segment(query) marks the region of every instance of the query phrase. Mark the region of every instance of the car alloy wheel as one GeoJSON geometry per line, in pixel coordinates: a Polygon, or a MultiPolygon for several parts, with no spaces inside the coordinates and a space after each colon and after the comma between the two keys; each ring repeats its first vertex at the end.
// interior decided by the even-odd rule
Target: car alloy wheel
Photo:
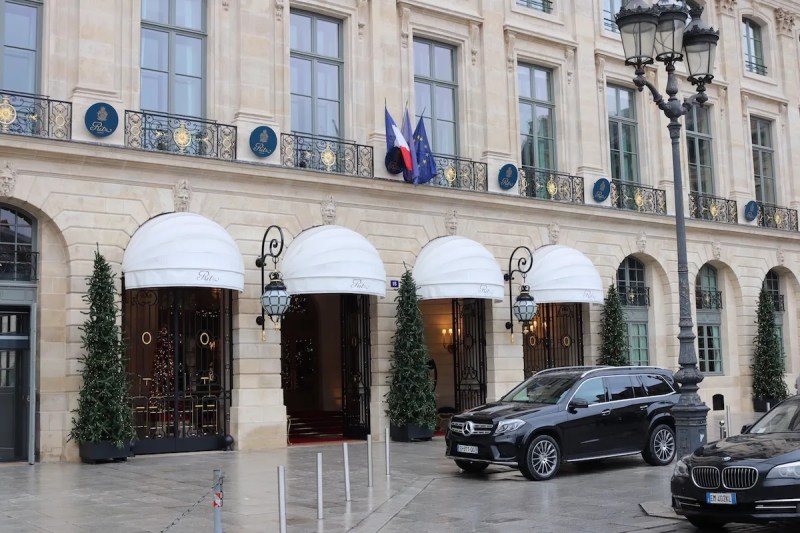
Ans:
{"type": "Polygon", "coordinates": [[[650,464],[654,466],[663,466],[671,463],[675,456],[676,450],[674,431],[668,426],[663,424],[655,427],[648,440],[647,448],[643,454],[644,459],[650,464]]]}
{"type": "Polygon", "coordinates": [[[556,441],[551,437],[547,435],[540,435],[533,440],[526,449],[524,461],[521,462],[521,472],[529,479],[539,481],[550,479],[556,474],[560,464],[560,449],[556,441]]]}

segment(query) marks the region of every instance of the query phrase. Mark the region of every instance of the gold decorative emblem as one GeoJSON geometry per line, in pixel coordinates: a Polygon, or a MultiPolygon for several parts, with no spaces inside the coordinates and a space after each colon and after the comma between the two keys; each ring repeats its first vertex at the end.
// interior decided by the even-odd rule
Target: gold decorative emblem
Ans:
{"type": "Polygon", "coordinates": [[[445,168],[444,172],[444,176],[448,183],[452,185],[454,183],[456,176],[456,170],[454,166],[450,165],[449,165],[445,168]]]}
{"type": "Polygon", "coordinates": [[[644,203],[644,199],[641,193],[642,192],[637,191],[634,196],[634,200],[635,204],[638,208],[642,207],[644,203]]]}
{"type": "Polygon", "coordinates": [[[259,139],[260,142],[264,143],[268,142],[269,138],[269,134],[266,130],[262,130],[259,139]]]}
{"type": "Polygon", "coordinates": [[[190,144],[192,135],[186,127],[185,123],[182,121],[177,129],[173,133],[173,139],[176,144],[181,150],[185,150],[190,144]]]}
{"type": "Polygon", "coordinates": [[[0,123],[4,126],[8,126],[12,124],[16,121],[17,115],[16,110],[13,105],[9,103],[9,99],[8,96],[3,96],[2,101],[0,104],[0,123]]]}
{"type": "Polygon", "coordinates": [[[336,162],[337,158],[335,152],[331,148],[329,143],[322,152],[320,157],[321,161],[324,165],[330,169],[336,162]]]}
{"type": "Polygon", "coordinates": [[[570,347],[572,343],[572,339],[569,335],[565,335],[562,339],[561,342],[563,347],[568,348],[570,347]]]}
{"type": "Polygon", "coordinates": [[[779,213],[775,213],[774,218],[776,225],[780,225],[782,221],[782,218],[780,214],[779,213]]]}
{"type": "Polygon", "coordinates": [[[546,187],[548,194],[551,196],[555,195],[557,191],[557,185],[555,181],[552,176],[548,179],[548,181],[546,187]]]}
{"type": "Polygon", "coordinates": [[[108,113],[105,107],[101,106],[97,114],[97,119],[102,122],[106,121],[108,117],[108,113]]]}
{"type": "Polygon", "coordinates": [[[712,217],[716,217],[718,213],[718,210],[717,205],[712,203],[709,207],[709,213],[710,213],[712,217]]]}

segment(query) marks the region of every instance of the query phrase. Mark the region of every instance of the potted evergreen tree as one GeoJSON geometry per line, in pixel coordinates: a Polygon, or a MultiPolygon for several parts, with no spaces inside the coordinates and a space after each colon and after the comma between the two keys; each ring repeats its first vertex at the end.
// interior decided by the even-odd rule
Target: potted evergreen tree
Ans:
{"type": "Polygon", "coordinates": [[[397,295],[396,327],[389,379],[389,390],[387,394],[387,415],[390,421],[390,433],[392,440],[406,442],[418,440],[431,440],[436,422],[435,396],[428,365],[427,347],[425,343],[422,318],[418,305],[417,287],[410,272],[406,271],[402,276],[397,295]]]}
{"type": "Polygon", "coordinates": [[[609,288],[605,300],[601,318],[601,339],[600,354],[598,360],[598,365],[621,366],[629,364],[629,360],[627,340],[627,328],[620,298],[613,283],[609,288]]]}
{"type": "Polygon", "coordinates": [[[789,394],[787,385],[784,380],[784,366],[782,349],[780,340],[777,335],[774,314],[774,307],[772,297],[763,287],[759,296],[757,311],[757,335],[755,339],[755,350],[751,368],[753,375],[753,403],[755,412],[766,412],[768,403],[771,407],[786,398],[789,394]]]}
{"type": "Polygon", "coordinates": [[[70,438],[78,442],[81,460],[88,463],[126,458],[131,455],[131,443],[135,436],[124,358],[124,346],[117,320],[118,310],[114,285],[115,275],[106,259],[96,250],[92,275],[87,278],[88,289],[83,298],[89,305],[88,317],[81,328],[84,353],[81,358],[83,365],[81,372],[82,381],[70,438]]]}

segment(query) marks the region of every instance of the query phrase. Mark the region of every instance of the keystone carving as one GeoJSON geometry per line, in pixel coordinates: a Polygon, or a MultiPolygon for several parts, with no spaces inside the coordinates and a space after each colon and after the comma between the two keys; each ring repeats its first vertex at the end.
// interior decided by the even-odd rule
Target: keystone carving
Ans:
{"type": "Polygon", "coordinates": [[[5,168],[0,171],[0,195],[7,197],[10,197],[13,193],[17,179],[17,171],[14,165],[10,162],[6,162],[5,168]]]}
{"type": "Polygon", "coordinates": [[[187,212],[190,207],[192,191],[188,179],[182,179],[175,185],[173,193],[174,201],[174,212],[187,212]]]}
{"type": "Polygon", "coordinates": [[[321,202],[321,206],[320,210],[323,224],[330,225],[335,223],[336,215],[336,205],[333,196],[329,196],[329,197],[321,202]]]}

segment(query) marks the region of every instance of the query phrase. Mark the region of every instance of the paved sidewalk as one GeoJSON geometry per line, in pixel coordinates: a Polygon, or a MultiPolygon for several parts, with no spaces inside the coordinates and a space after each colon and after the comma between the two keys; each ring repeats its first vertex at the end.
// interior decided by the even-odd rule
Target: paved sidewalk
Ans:
{"type": "MultiPolygon", "coordinates": [[[[566,465],[554,480],[539,483],[528,481],[515,471],[497,466],[480,475],[465,475],[443,456],[444,440],[439,437],[428,443],[391,443],[391,477],[385,475],[384,444],[374,443],[373,487],[368,488],[366,442],[350,442],[351,502],[345,502],[342,445],[302,446],[259,452],[222,452],[134,457],[127,462],[99,465],[63,464],[0,464],[0,532],[102,533],[162,532],[200,499],[200,503],[167,530],[172,533],[213,533],[211,489],[214,467],[225,471],[223,521],[225,532],[278,532],[277,465],[286,465],[288,532],[406,533],[411,532],[582,532],[695,531],[687,522],[675,516],[669,507],[669,483],[672,467],[648,467],[638,456],[582,465],[566,465]],[[325,519],[316,520],[316,452],[323,452],[325,519]]],[[[769,527],[728,526],[727,531],[780,531],[769,527]]]]}

